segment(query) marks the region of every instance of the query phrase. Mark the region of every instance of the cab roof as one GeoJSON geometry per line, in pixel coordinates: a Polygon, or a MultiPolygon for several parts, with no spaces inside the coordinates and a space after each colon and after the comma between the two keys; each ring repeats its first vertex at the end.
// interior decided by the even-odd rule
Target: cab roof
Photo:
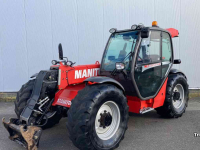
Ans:
{"type": "MultiPolygon", "coordinates": [[[[151,30],[155,30],[167,32],[171,35],[171,38],[178,37],[179,35],[179,31],[177,29],[171,28],[164,29],[157,26],[152,26],[154,27],[147,27],[151,30]]],[[[130,29],[126,29],[124,30],[116,30],[116,33],[123,32],[134,31],[134,30],[130,29]]],[[[141,30],[140,28],[138,31],[141,30]]],[[[135,32],[136,31],[138,30],[135,30],[135,32]]]]}

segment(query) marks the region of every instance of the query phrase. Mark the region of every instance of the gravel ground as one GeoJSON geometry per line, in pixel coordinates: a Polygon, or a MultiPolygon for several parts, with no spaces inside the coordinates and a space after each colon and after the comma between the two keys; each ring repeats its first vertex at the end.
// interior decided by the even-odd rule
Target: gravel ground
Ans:
{"type": "MultiPolygon", "coordinates": [[[[131,115],[129,120],[128,129],[126,133],[125,138],[120,144],[119,150],[181,150],[200,150],[200,137],[194,137],[194,133],[200,133],[200,98],[194,98],[189,101],[189,105],[185,114],[181,118],[175,119],[164,119],[158,116],[154,110],[150,112],[142,115],[136,114],[131,115]]],[[[65,125],[68,118],[63,118],[59,124],[52,128],[44,131],[40,141],[40,145],[39,150],[45,150],[49,149],[54,150],[77,150],[68,137],[68,132],[65,125]]],[[[23,150],[24,148],[8,139],[8,134],[1,123],[0,128],[0,150],[23,150]]],[[[0,118],[6,117],[7,118],[11,117],[15,117],[14,111],[14,107],[13,103],[9,102],[0,102],[0,118]]]]}

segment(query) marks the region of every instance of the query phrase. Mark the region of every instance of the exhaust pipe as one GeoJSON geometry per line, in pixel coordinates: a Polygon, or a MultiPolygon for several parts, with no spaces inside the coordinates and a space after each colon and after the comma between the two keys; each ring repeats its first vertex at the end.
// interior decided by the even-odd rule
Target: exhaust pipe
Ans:
{"type": "Polygon", "coordinates": [[[24,147],[29,150],[37,150],[39,145],[39,141],[42,133],[42,129],[40,127],[34,126],[29,126],[20,124],[20,123],[19,119],[14,118],[10,118],[8,123],[4,120],[6,119],[4,117],[2,120],[4,126],[10,134],[9,139],[16,142],[24,147]]]}

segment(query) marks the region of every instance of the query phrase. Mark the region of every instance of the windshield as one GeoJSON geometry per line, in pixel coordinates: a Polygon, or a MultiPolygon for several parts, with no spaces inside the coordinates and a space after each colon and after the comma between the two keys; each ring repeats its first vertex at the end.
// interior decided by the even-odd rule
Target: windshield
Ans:
{"type": "Polygon", "coordinates": [[[131,57],[130,53],[134,51],[135,44],[138,37],[138,31],[132,31],[132,32],[114,33],[111,37],[106,48],[102,63],[102,71],[113,71],[115,68],[115,63],[124,61],[125,65],[125,69],[129,70],[130,68],[130,61],[133,60],[129,57],[131,57]],[[126,56],[129,55],[128,57],[126,56]]]}

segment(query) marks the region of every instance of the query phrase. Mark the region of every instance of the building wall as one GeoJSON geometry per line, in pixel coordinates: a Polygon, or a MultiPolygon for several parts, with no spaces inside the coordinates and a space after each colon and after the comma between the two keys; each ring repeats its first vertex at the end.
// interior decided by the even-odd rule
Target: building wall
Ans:
{"type": "Polygon", "coordinates": [[[78,64],[90,64],[95,62],[96,60],[101,61],[101,59],[105,45],[110,34],[109,29],[113,27],[120,29],[125,29],[129,28],[134,24],[142,23],[146,26],[151,26],[152,21],[157,20],[159,26],[163,28],[173,27],[179,30],[180,37],[173,39],[175,54],[175,58],[180,58],[182,61],[181,65],[176,65],[175,67],[184,71],[188,78],[190,87],[195,88],[200,87],[199,68],[198,69],[200,50],[199,46],[200,40],[200,28],[198,27],[200,23],[200,17],[197,15],[200,14],[200,1],[196,0],[139,0],[81,0],[61,0],[57,1],[51,0],[36,0],[32,1],[26,0],[0,0],[0,87],[0,92],[17,91],[29,78],[33,74],[43,69],[48,69],[51,64],[51,59],[58,59],[57,47],[58,43],[62,43],[64,51],[64,55],[78,64]]]}

